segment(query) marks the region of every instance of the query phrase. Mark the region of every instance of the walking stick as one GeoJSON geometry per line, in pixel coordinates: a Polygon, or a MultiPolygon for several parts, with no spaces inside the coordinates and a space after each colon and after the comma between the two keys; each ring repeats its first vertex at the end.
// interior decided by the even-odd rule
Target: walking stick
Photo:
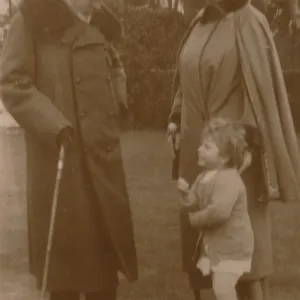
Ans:
{"type": "Polygon", "coordinates": [[[48,235],[46,253],[45,262],[43,272],[42,282],[42,286],[40,300],[45,300],[45,296],[47,285],[49,269],[50,258],[52,246],[54,229],[56,216],[57,207],[59,190],[61,181],[62,171],[64,166],[65,154],[65,150],[63,146],[61,146],[57,165],[57,170],[54,190],[52,206],[51,209],[50,222],[48,235]]]}

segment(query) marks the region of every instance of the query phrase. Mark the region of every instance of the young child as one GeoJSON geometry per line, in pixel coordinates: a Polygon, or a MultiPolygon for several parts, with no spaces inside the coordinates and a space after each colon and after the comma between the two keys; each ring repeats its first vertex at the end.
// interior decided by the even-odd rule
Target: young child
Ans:
{"type": "Polygon", "coordinates": [[[198,150],[198,164],[205,169],[197,178],[190,190],[188,184],[183,178],[179,178],[178,185],[182,200],[182,209],[188,210],[191,226],[199,229],[199,237],[196,252],[196,262],[203,275],[212,275],[213,289],[217,300],[237,300],[235,286],[240,277],[245,273],[250,271],[254,244],[254,239],[250,219],[248,215],[246,190],[240,174],[251,162],[251,157],[247,150],[247,144],[245,140],[245,132],[243,127],[223,119],[212,119],[205,128],[202,135],[201,144],[198,150]]]}

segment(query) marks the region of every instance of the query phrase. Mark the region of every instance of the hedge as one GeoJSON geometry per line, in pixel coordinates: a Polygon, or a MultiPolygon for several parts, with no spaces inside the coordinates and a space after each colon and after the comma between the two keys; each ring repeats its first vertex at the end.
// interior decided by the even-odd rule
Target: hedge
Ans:
{"type": "Polygon", "coordinates": [[[166,126],[167,118],[171,104],[171,89],[178,46],[186,28],[181,15],[175,12],[170,14],[167,10],[162,9],[158,10],[154,10],[146,6],[136,7],[130,6],[125,20],[126,22],[125,36],[120,49],[126,72],[128,81],[128,97],[130,105],[130,110],[132,114],[134,128],[162,128],[166,126]]]}

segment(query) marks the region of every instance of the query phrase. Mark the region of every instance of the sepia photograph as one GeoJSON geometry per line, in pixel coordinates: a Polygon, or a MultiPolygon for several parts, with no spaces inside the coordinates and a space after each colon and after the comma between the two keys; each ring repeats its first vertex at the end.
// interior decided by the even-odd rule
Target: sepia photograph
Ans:
{"type": "Polygon", "coordinates": [[[300,2],[296,0],[0,0],[0,300],[300,300],[300,2]]]}

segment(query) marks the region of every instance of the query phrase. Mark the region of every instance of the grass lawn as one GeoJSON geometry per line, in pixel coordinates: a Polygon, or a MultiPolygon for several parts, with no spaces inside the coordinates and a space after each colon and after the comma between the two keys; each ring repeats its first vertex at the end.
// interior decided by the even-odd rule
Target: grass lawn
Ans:
{"type": "MultiPolygon", "coordinates": [[[[142,300],[187,300],[192,298],[185,275],[181,272],[181,265],[178,208],[178,198],[174,183],[170,178],[170,172],[171,161],[164,134],[155,132],[125,133],[123,140],[123,148],[128,185],[131,199],[139,262],[140,278],[138,282],[131,284],[122,279],[119,292],[119,299],[142,300]]],[[[24,185],[18,184],[24,179],[23,159],[19,154],[23,152],[22,144],[18,140],[17,136],[11,136],[4,139],[11,139],[16,146],[13,150],[1,141],[0,165],[1,183],[0,190],[1,196],[0,207],[0,300],[38,300],[38,295],[34,286],[34,280],[27,275],[27,251],[24,185]],[[11,158],[15,159],[15,164],[11,165],[11,158]]],[[[300,300],[300,202],[296,204],[272,204],[272,214],[275,272],[271,281],[272,287],[272,300],[300,300]]],[[[213,300],[209,292],[206,300],[213,300]]]]}

